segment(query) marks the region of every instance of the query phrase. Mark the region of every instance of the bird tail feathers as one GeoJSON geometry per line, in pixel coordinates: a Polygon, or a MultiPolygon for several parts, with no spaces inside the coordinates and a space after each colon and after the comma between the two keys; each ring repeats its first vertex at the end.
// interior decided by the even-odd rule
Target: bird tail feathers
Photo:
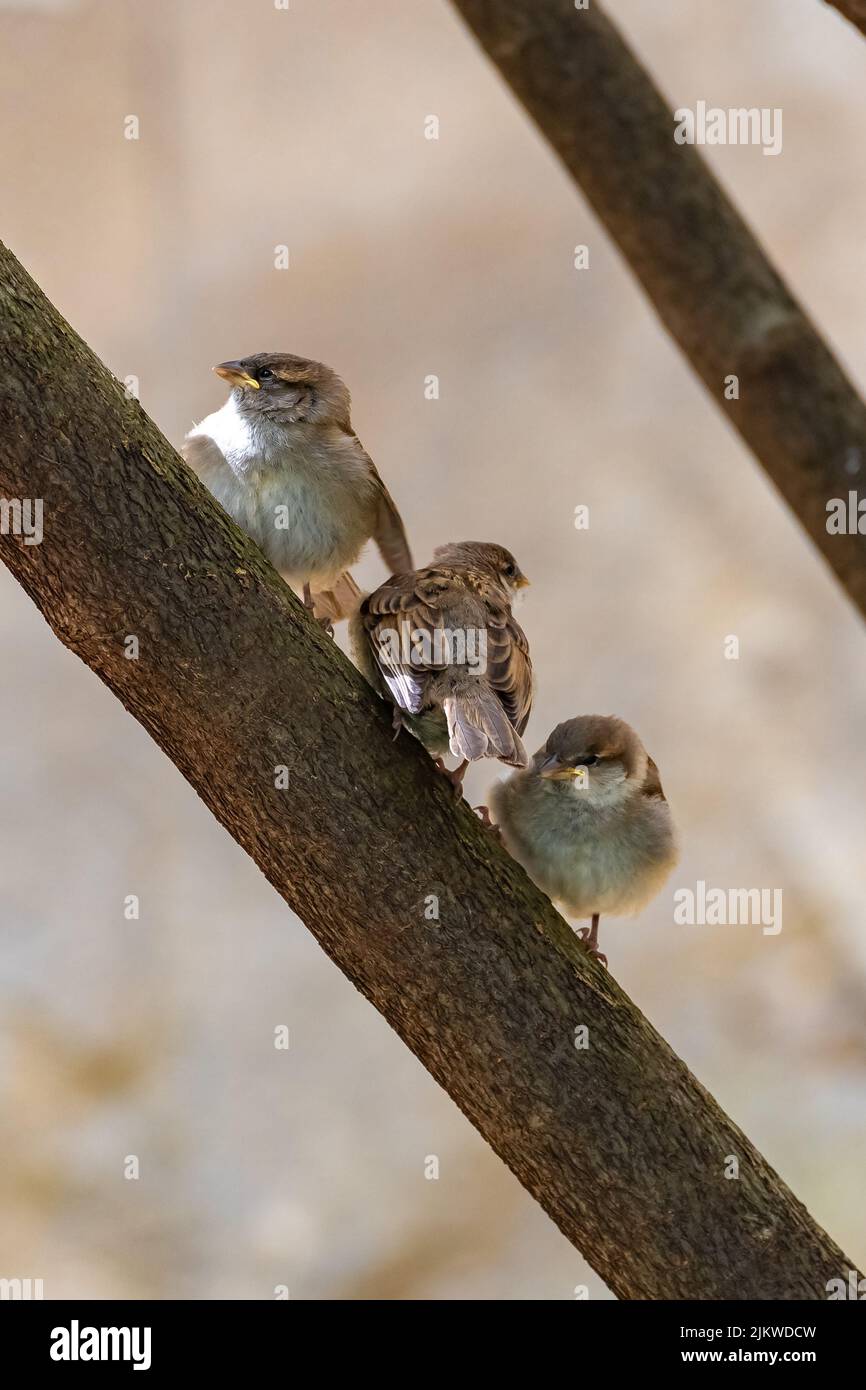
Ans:
{"type": "Polygon", "coordinates": [[[359,607],[363,593],[348,571],[340,575],[332,589],[313,593],[313,611],[316,619],[326,619],[335,622],[351,617],[359,607]]]}
{"type": "Polygon", "coordinates": [[[443,703],[448,725],[450,749],[455,756],[471,761],[486,757],[494,757],[512,766],[526,767],[529,760],[522,741],[510,723],[500,702],[492,692],[480,690],[447,697],[443,703]]]}

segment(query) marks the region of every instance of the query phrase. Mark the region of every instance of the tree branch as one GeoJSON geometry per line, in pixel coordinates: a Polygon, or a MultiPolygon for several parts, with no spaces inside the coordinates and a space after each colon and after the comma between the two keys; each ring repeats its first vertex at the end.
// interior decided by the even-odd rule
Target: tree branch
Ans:
{"type": "Polygon", "coordinates": [[[866,0],[826,0],[826,3],[837,9],[840,13],[866,36],[866,0]]]}
{"type": "Polygon", "coordinates": [[[619,1296],[648,1298],[824,1298],[826,1281],[852,1266],[601,967],[589,960],[551,904],[460,805],[411,737],[393,743],[389,715],[331,641],[324,637],[254,545],[230,522],[144,414],[57,313],[9,252],[0,247],[0,438],[0,498],[44,500],[44,541],[31,545],[15,534],[0,535],[0,553],[63,642],[91,667],[144,726],[352,982],[369,998],[563,1231],[619,1296]],[[740,1159],[739,1181],[724,1178],[727,1155],[740,1159]],[[289,767],[288,790],[275,789],[275,768],[289,767]],[[589,1028],[589,1049],[575,1048],[576,1026],[589,1028]],[[124,655],[128,635],[139,637],[139,659],[124,655]],[[432,894],[439,900],[439,920],[426,919],[432,894]]]}
{"type": "Polygon", "coordinates": [[[713,397],[753,451],[855,603],[866,613],[866,535],[827,533],[827,501],[847,497],[866,474],[866,406],[693,146],[675,144],[672,111],[595,0],[587,10],[577,10],[572,0],[452,0],[458,10],[578,184],[626,258],[665,325],[713,397]],[[738,376],[740,399],[724,400],[725,377],[738,376]]]}

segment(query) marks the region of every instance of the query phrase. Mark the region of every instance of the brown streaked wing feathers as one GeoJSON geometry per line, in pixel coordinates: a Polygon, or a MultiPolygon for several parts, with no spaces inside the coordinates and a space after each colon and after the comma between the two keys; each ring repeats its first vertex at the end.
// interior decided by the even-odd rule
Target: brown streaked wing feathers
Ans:
{"type": "Polygon", "coordinates": [[[508,610],[503,607],[491,615],[488,625],[487,678],[503,706],[510,722],[518,734],[522,735],[528,722],[532,700],[532,671],[525,634],[508,610]]]}
{"type": "MultiPolygon", "coordinates": [[[[407,622],[411,629],[432,633],[447,624],[445,610],[450,599],[460,597],[467,589],[458,575],[446,567],[431,566],[414,574],[399,575],[382,585],[364,604],[364,621],[375,655],[378,649],[378,636],[396,619],[407,622]]],[[[488,599],[486,603],[487,659],[486,678],[500,701],[510,722],[518,734],[522,734],[528,721],[532,703],[532,669],[525,635],[505,604],[493,603],[488,599]]],[[[416,678],[436,668],[414,660],[409,667],[416,678]]]]}
{"type": "Polygon", "coordinates": [[[312,593],[314,616],[320,620],[326,619],[333,623],[350,617],[358,608],[361,598],[362,592],[351,574],[347,570],[335,581],[332,589],[312,593]]]}
{"type": "Polygon", "coordinates": [[[379,493],[377,512],[372,537],[390,574],[408,574],[414,567],[402,518],[375,465],[355,435],[353,435],[368,464],[379,493]]]}
{"type": "Polygon", "coordinates": [[[381,494],[373,538],[386,565],[392,574],[400,574],[412,572],[413,562],[403,522],[392,498],[383,484],[381,488],[381,494]]]}
{"type": "MultiPolygon", "coordinates": [[[[376,652],[380,634],[394,626],[394,619],[399,624],[405,623],[410,631],[418,630],[432,634],[436,628],[444,626],[442,607],[442,597],[454,589],[453,582],[446,572],[428,569],[423,571],[396,574],[366,599],[363,606],[364,624],[376,652]]],[[[421,673],[430,668],[419,662],[411,662],[411,670],[421,673]]]]}
{"type": "Polygon", "coordinates": [[[643,796],[666,800],[661,784],[659,771],[653,759],[649,756],[647,770],[641,792],[643,796]]]}

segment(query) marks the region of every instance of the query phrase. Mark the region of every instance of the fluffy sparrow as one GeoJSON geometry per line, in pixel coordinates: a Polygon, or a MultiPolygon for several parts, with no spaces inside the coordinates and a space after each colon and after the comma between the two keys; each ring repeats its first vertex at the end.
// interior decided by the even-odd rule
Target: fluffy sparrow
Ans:
{"type": "Polygon", "coordinates": [[[532,674],[526,637],[510,612],[513,592],[528,583],[512,555],[500,545],[466,541],[437,548],[433,564],[416,572],[395,575],[363,601],[350,627],[354,659],[372,685],[395,706],[395,727],[406,726],[419,738],[444,771],[441,760],[449,749],[462,762],[456,771],[448,774],[458,789],[469,762],[489,756],[519,768],[529,761],[520,738],[531,712],[532,674]]]}
{"type": "Polygon", "coordinates": [[[182,448],[185,459],[238,525],[250,535],[291,585],[302,591],[305,602],[326,625],[355,611],[361,594],[348,571],[370,538],[376,542],[389,572],[412,570],[412,560],[402,520],[375,467],[350,426],[350,394],[341,379],[325,364],[286,354],[259,353],[241,360],[222,363],[213,369],[234,388],[222,408],[208,416],[189,433],[182,448]]]}
{"type": "Polygon", "coordinates": [[[630,915],[639,911],[657,892],[677,860],[674,828],[657,769],[634,730],[618,717],[588,715],[558,724],[528,767],[493,787],[490,800],[504,844],[541,889],[577,918],[591,918],[591,928],[580,932],[589,950],[606,962],[598,949],[598,923],[601,915],[630,915]]]}

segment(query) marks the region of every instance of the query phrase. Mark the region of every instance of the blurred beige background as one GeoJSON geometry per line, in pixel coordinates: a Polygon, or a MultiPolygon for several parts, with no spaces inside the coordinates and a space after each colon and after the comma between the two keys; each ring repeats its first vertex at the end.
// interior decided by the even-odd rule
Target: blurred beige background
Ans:
{"type": "MultiPolygon", "coordinates": [[[[400,503],[420,563],[444,539],[495,538],[510,546],[534,582],[521,608],[540,682],[527,742],[536,748],[557,720],[579,712],[618,712],[636,725],[658,763],[683,836],[683,859],[671,885],[637,923],[607,924],[604,940],[617,978],[851,1256],[866,1259],[866,956],[863,815],[866,646],[862,624],[664,334],[589,210],[443,0],[294,0],[284,13],[267,0],[0,0],[0,105],[5,189],[0,234],[117,376],[137,375],[144,406],[173,441],[224,397],[210,364],[263,348],[321,357],[342,372],[354,392],[356,427],[400,503]],[[783,888],[784,928],[674,926],[672,892],[701,878],[713,886],[783,888]],[[574,531],[574,506],[590,505],[590,531],[574,531]],[[590,270],[573,269],[575,244],[590,245],[590,270]],[[291,269],[274,270],[276,245],[289,245],[291,269]],[[426,375],[440,376],[440,400],[424,399],[426,375]],[[723,659],[726,635],[739,636],[740,660],[723,659]],[[128,114],[140,117],[140,140],[123,137],[128,114]],[[440,140],[423,138],[429,114],[440,118],[440,140]]],[[[300,1298],[568,1299],[583,1281],[597,1298],[606,1290],[367,1003],[343,979],[157,748],[88,670],[62,648],[6,571],[0,572],[3,892],[0,1016],[0,1276],[44,1278],[46,1296],[271,1298],[278,1283],[300,1298]],[[273,1050],[274,1026],[291,1028],[290,1052],[273,1050]],[[140,921],[124,920],[124,897],[140,896],[140,921]],[[123,1179],[125,1155],[139,1156],[140,1180],[123,1179]],[[440,1181],[423,1176],[428,1154],[440,1156],[440,1181]]],[[[753,148],[713,149],[708,157],[854,375],[866,384],[863,302],[866,279],[866,43],[819,1],[610,0],[609,8],[675,105],[782,106],[785,150],[774,160],[753,148]]],[[[477,802],[497,772],[484,767],[468,785],[477,802]]],[[[373,555],[362,577],[384,577],[373,555]]]]}

